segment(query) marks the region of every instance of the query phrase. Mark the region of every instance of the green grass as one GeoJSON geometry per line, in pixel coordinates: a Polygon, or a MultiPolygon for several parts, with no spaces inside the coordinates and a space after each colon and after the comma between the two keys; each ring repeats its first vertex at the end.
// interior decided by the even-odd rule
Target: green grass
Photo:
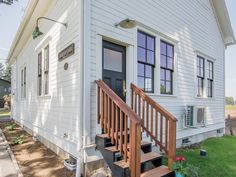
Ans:
{"type": "Polygon", "coordinates": [[[236,110],[236,105],[226,105],[225,108],[227,110],[236,110]]]}
{"type": "Polygon", "coordinates": [[[211,138],[201,143],[201,148],[207,150],[207,157],[203,157],[199,156],[199,149],[189,150],[185,150],[177,151],[177,155],[182,155],[186,157],[187,163],[192,164],[195,166],[199,167],[199,177],[235,177],[236,175],[236,137],[228,136],[223,136],[225,137],[217,138],[211,138]]]}
{"type": "Polygon", "coordinates": [[[0,117],[7,116],[11,115],[10,114],[10,111],[8,110],[0,110],[0,117]]]}

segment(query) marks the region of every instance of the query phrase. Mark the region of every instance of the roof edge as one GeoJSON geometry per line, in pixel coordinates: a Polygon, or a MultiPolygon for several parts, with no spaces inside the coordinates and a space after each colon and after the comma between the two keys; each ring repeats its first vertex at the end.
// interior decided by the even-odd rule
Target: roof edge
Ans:
{"type": "Polygon", "coordinates": [[[27,5],[25,13],[23,16],[23,20],[22,20],[20,25],[18,29],[16,34],[15,35],[13,42],[12,42],[10,50],[8,54],[7,61],[8,63],[12,63],[13,61],[13,57],[12,59],[14,51],[21,38],[25,28],[26,28],[27,25],[37,5],[39,1],[40,0],[30,0],[27,5]]]}
{"type": "Polygon", "coordinates": [[[217,22],[222,34],[224,43],[226,47],[232,45],[236,44],[236,40],[235,37],[231,23],[227,7],[225,1],[226,0],[210,0],[211,4],[212,4],[215,15],[217,19],[217,22]]]}

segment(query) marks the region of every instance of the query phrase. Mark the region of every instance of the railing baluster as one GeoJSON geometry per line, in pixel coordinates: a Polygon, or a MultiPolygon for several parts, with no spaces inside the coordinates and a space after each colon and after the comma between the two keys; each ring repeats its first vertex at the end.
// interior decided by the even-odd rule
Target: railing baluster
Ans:
{"type": "Polygon", "coordinates": [[[109,96],[107,96],[108,104],[107,103],[108,107],[108,112],[107,110],[108,114],[107,118],[108,120],[108,124],[107,122],[108,128],[108,136],[111,137],[110,135],[111,121],[111,119],[110,110],[111,112],[110,108],[111,110],[110,105],[110,100],[109,96]]]}
{"type": "Polygon", "coordinates": [[[104,129],[104,123],[103,125],[104,117],[104,103],[103,105],[104,99],[103,94],[104,94],[101,88],[100,92],[100,96],[101,104],[100,103],[101,107],[101,115],[100,124],[102,129],[104,129]]]}
{"type": "MultiPolygon", "coordinates": [[[[164,115],[160,114],[160,143],[163,144],[163,116],[164,115]]],[[[160,151],[164,150],[162,148],[162,147],[160,147],[160,151]]]]}
{"type": "MultiPolygon", "coordinates": [[[[146,128],[149,132],[149,105],[147,101],[146,108],[146,128]]],[[[148,132],[147,134],[147,138],[149,136],[148,132]]]]}
{"type": "Polygon", "coordinates": [[[122,156],[123,150],[123,113],[120,109],[120,153],[122,156]]]}
{"type": "MultiPolygon", "coordinates": [[[[142,124],[144,127],[144,123],[145,109],[145,101],[146,100],[142,99],[142,116],[141,121],[142,119],[142,124]]],[[[144,129],[142,128],[143,133],[144,131],[144,129]]]]}
{"type": "Polygon", "coordinates": [[[165,117],[165,146],[167,150],[168,148],[168,121],[165,117]]]}
{"type": "Polygon", "coordinates": [[[155,114],[156,119],[155,128],[155,134],[156,140],[155,143],[157,147],[158,135],[158,125],[159,127],[158,120],[158,112],[156,109],[155,114]]]}
{"type": "Polygon", "coordinates": [[[141,107],[141,97],[142,96],[138,95],[138,115],[141,116],[141,109],[140,111],[141,107]]]}
{"type": "Polygon", "coordinates": [[[104,92],[104,132],[107,133],[107,96],[104,92]]]}
{"type": "Polygon", "coordinates": [[[127,121],[127,117],[128,116],[124,115],[124,129],[125,133],[124,138],[124,157],[126,163],[127,161],[127,150],[128,136],[128,130],[127,121]]]}
{"type": "Polygon", "coordinates": [[[111,134],[111,140],[112,144],[116,143],[114,141],[114,136],[115,122],[115,105],[113,101],[112,102],[112,115],[111,122],[112,126],[111,131],[112,136],[111,134]]]}
{"type": "MultiPolygon", "coordinates": [[[[151,105],[151,133],[153,136],[153,107],[151,105]]],[[[152,142],[153,140],[150,136],[151,140],[152,142]]]]}
{"type": "Polygon", "coordinates": [[[116,141],[115,145],[116,143],[116,149],[118,149],[118,130],[119,132],[118,127],[118,108],[116,104],[116,122],[115,127],[116,125],[115,134],[116,132],[115,139],[115,143],[116,141]]]}
{"type": "Polygon", "coordinates": [[[99,125],[101,117],[100,116],[100,87],[97,87],[97,122],[99,125]]]}

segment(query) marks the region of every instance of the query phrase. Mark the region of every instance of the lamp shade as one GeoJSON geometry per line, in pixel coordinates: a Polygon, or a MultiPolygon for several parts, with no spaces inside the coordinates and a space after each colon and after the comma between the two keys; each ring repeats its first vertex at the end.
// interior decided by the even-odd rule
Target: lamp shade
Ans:
{"type": "Polygon", "coordinates": [[[135,20],[125,19],[126,20],[122,20],[118,25],[123,28],[127,29],[134,28],[136,25],[136,21],[135,20]]]}
{"type": "Polygon", "coordinates": [[[37,27],[36,25],[35,29],[32,34],[33,38],[34,39],[43,34],[39,29],[38,25],[37,27]]]}

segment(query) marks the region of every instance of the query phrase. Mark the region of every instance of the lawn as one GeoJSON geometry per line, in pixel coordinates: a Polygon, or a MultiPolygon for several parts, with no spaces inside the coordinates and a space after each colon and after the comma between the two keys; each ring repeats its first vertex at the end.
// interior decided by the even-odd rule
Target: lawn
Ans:
{"type": "Polygon", "coordinates": [[[10,111],[8,110],[0,110],[0,117],[7,116],[11,115],[10,114],[10,111]]]}
{"type": "Polygon", "coordinates": [[[227,110],[236,110],[236,105],[226,105],[225,108],[227,110]]]}
{"type": "Polygon", "coordinates": [[[199,149],[189,150],[182,150],[177,152],[177,155],[182,155],[186,158],[188,163],[193,165],[199,167],[199,177],[235,177],[236,175],[236,137],[228,136],[223,136],[225,137],[217,138],[211,138],[201,143],[201,148],[207,150],[207,157],[203,157],[199,156],[199,149]]]}

